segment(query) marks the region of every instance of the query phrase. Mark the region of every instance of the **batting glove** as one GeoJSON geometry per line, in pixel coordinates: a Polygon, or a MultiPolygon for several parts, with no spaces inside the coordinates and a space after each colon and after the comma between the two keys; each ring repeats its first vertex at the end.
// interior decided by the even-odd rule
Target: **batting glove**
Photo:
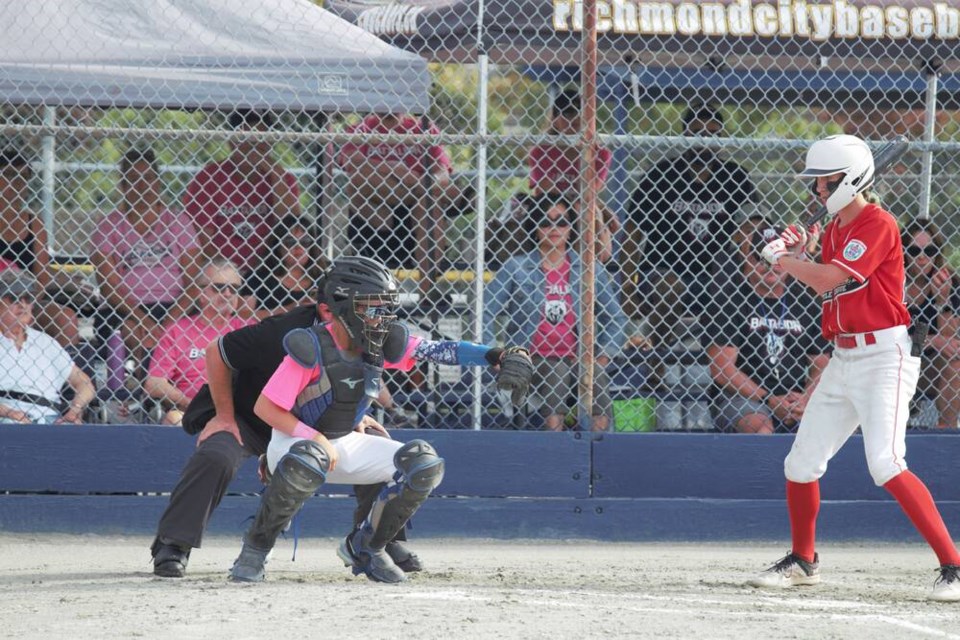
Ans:
{"type": "Polygon", "coordinates": [[[766,245],[761,251],[761,255],[766,261],[772,265],[777,265],[782,257],[790,255],[792,253],[787,247],[783,239],[781,238],[777,238],[766,245]]]}
{"type": "Polygon", "coordinates": [[[781,233],[780,237],[784,242],[785,246],[796,256],[802,255],[807,244],[808,236],[806,229],[801,225],[792,224],[781,233]]]}

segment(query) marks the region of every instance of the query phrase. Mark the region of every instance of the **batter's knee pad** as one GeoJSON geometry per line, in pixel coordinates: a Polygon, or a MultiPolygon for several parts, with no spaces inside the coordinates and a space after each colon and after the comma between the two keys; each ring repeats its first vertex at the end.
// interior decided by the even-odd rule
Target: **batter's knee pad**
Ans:
{"type": "Polygon", "coordinates": [[[429,494],[443,479],[445,468],[445,461],[437,453],[433,446],[424,440],[416,439],[403,445],[394,455],[394,463],[396,467],[403,475],[402,482],[404,486],[418,493],[429,494]]]}
{"type": "Polygon", "coordinates": [[[246,537],[246,542],[259,550],[268,550],[272,548],[278,535],[286,526],[308,498],[324,483],[329,466],[329,459],[325,449],[314,441],[297,441],[279,461],[269,484],[263,493],[258,511],[246,537]]]}

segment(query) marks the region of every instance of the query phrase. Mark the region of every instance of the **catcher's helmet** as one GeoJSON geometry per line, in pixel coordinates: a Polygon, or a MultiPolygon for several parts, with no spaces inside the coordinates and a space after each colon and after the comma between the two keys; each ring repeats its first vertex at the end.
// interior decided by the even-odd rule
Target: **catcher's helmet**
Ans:
{"type": "Polygon", "coordinates": [[[390,324],[396,320],[399,303],[399,286],[391,271],[383,264],[370,258],[359,256],[337,258],[325,274],[323,285],[323,298],[334,317],[341,322],[355,346],[359,346],[363,352],[379,355],[390,328],[390,324]]]}
{"type": "MultiPolygon", "coordinates": [[[[875,169],[873,155],[866,143],[858,137],[850,135],[834,135],[814,143],[807,152],[805,168],[797,177],[821,177],[841,173],[843,177],[833,188],[826,202],[827,208],[830,214],[835,214],[853,201],[855,197],[873,184],[875,169]]],[[[815,180],[812,189],[817,196],[815,180]]]]}

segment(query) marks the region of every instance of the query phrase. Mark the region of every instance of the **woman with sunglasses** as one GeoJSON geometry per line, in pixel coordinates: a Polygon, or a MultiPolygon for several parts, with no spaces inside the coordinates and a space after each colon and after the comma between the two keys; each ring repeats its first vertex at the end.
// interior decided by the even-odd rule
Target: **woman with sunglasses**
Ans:
{"type": "Polygon", "coordinates": [[[163,424],[179,425],[185,409],[206,381],[205,348],[220,336],[245,326],[253,321],[238,318],[237,313],[240,302],[239,292],[242,281],[237,267],[227,259],[215,258],[206,263],[197,282],[199,290],[198,302],[199,312],[194,315],[181,317],[165,330],[154,351],[144,388],[149,396],[162,401],[168,407],[163,424]]]}
{"type": "MultiPolygon", "coordinates": [[[[563,195],[548,193],[536,199],[524,227],[536,241],[536,249],[528,253],[515,255],[505,262],[487,289],[487,305],[484,313],[485,343],[493,344],[496,317],[507,317],[506,334],[514,341],[529,348],[536,368],[536,393],[543,401],[541,412],[546,430],[563,431],[568,398],[577,393],[579,336],[577,330],[583,268],[573,241],[575,221],[572,208],[563,195]]],[[[624,342],[625,319],[608,273],[598,264],[596,270],[596,360],[592,430],[603,431],[608,429],[612,406],[608,390],[609,383],[604,368],[619,351],[624,342]]]]}
{"type": "Polygon", "coordinates": [[[947,263],[943,251],[947,240],[936,225],[929,221],[915,220],[906,227],[901,235],[904,248],[906,276],[905,299],[912,318],[930,326],[918,389],[922,394],[933,394],[938,412],[938,428],[957,429],[960,416],[960,338],[957,333],[960,326],[960,282],[947,263]]]}

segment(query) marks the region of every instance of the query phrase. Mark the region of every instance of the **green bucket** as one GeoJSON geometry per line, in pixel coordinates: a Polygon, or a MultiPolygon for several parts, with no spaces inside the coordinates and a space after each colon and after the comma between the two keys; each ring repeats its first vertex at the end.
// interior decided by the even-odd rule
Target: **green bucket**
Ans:
{"type": "Polygon", "coordinates": [[[615,427],[615,432],[648,432],[656,430],[656,406],[657,402],[655,398],[632,398],[613,401],[613,408],[615,427]]]}

